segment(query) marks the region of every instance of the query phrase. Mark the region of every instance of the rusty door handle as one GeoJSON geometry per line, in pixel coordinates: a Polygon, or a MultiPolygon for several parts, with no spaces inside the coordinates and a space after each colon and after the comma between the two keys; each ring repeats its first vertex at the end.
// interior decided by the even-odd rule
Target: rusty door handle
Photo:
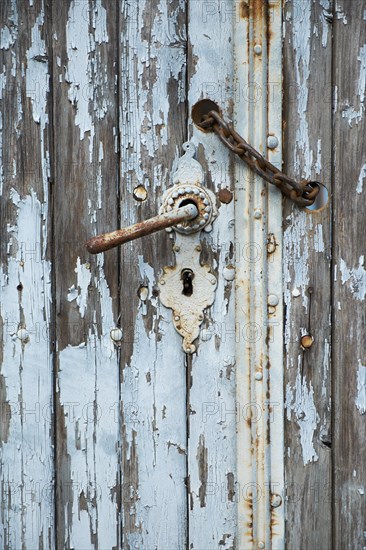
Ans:
{"type": "Polygon", "coordinates": [[[86,243],[86,248],[90,253],[95,254],[106,251],[114,247],[156,232],[176,225],[185,221],[190,221],[194,219],[198,216],[199,212],[195,204],[189,203],[167,212],[158,215],[142,222],[140,222],[126,228],[117,230],[112,232],[99,235],[90,239],[86,243]]]}

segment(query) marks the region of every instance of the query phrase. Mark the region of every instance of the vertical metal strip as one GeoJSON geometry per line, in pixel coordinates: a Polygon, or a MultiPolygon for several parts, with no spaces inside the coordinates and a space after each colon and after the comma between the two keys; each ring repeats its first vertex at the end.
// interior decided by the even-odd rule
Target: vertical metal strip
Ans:
{"type": "MultiPolygon", "coordinates": [[[[277,189],[271,188],[260,178],[250,173],[243,164],[237,165],[236,182],[236,240],[238,255],[236,310],[239,334],[237,340],[237,399],[242,413],[238,431],[238,484],[240,491],[238,507],[238,547],[243,548],[278,549],[283,548],[284,519],[283,420],[282,280],[281,255],[282,198],[277,189]]],[[[235,110],[235,125],[249,142],[277,165],[281,166],[281,4],[280,0],[261,2],[250,0],[239,5],[235,28],[236,95],[235,110]]]]}

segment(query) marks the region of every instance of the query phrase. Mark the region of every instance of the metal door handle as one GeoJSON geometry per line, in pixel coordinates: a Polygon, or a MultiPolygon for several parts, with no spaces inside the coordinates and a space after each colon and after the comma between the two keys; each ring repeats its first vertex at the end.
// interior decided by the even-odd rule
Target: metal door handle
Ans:
{"type": "Polygon", "coordinates": [[[175,266],[164,266],[158,281],[159,294],[161,303],[173,312],[172,320],[177,331],[183,338],[183,350],[191,355],[196,349],[194,342],[199,334],[199,330],[204,318],[204,312],[214,301],[217,280],[209,265],[202,265],[200,255],[201,248],[200,239],[201,231],[210,232],[218,213],[215,194],[204,186],[204,173],[201,164],[194,159],[195,147],[192,143],[188,142],[182,145],[185,153],[179,160],[177,168],[172,177],[173,185],[166,190],[163,196],[159,215],[126,228],[94,237],[87,241],[86,246],[88,251],[93,254],[103,252],[117,246],[163,229],[175,232],[174,246],[175,258],[175,266]]]}
{"type": "Polygon", "coordinates": [[[194,220],[199,214],[196,204],[190,203],[156,216],[147,220],[135,224],[126,228],[103,234],[92,238],[86,242],[86,248],[90,253],[95,254],[106,251],[114,247],[156,232],[176,225],[183,222],[194,220]]]}

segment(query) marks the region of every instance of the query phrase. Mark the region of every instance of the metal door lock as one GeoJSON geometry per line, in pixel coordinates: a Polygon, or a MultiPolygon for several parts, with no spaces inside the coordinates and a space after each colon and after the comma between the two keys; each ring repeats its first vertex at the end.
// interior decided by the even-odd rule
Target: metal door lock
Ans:
{"type": "Polygon", "coordinates": [[[208,232],[212,230],[212,224],[218,214],[215,195],[203,186],[204,180],[203,168],[198,161],[193,158],[196,150],[192,143],[187,142],[182,145],[185,153],[179,160],[177,169],[173,176],[173,185],[164,193],[159,215],[155,217],[127,228],[92,238],[86,244],[88,251],[92,253],[98,253],[162,229],[175,232],[175,242],[173,247],[176,257],[175,266],[166,266],[158,283],[161,303],[168,308],[172,309],[175,328],[183,338],[183,350],[191,355],[197,349],[193,343],[199,335],[199,329],[204,317],[204,312],[214,301],[217,279],[211,272],[211,267],[200,264],[200,234],[202,230],[208,232]]]}

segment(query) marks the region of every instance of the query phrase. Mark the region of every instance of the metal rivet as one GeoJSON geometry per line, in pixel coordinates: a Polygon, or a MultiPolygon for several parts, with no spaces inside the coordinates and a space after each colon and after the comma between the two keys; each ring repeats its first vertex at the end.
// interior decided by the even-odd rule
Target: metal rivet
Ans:
{"type": "Polygon", "coordinates": [[[274,307],[278,305],[279,301],[279,300],[278,296],[274,294],[270,294],[268,297],[267,302],[269,306],[274,306],[274,307]]]}
{"type": "Polygon", "coordinates": [[[201,322],[204,318],[204,317],[201,313],[198,317],[198,318],[201,322]]]}
{"type": "Polygon", "coordinates": [[[85,266],[86,269],[89,270],[90,270],[91,266],[90,263],[86,263],[85,266]]]}
{"type": "Polygon", "coordinates": [[[265,543],[261,541],[259,542],[258,543],[258,548],[262,550],[263,549],[265,548],[265,543]]]}
{"type": "Polygon", "coordinates": [[[262,46],[260,44],[256,44],[253,49],[255,54],[258,55],[260,55],[262,52],[262,46]]]}
{"type": "Polygon", "coordinates": [[[165,280],[163,279],[162,279],[159,281],[161,285],[164,285],[165,284],[165,280]]]}
{"type": "Polygon", "coordinates": [[[113,341],[118,342],[122,340],[123,334],[122,330],[119,328],[113,328],[110,332],[110,336],[113,341]]]}
{"type": "Polygon", "coordinates": [[[267,139],[267,147],[270,149],[274,149],[278,147],[279,143],[279,141],[277,137],[273,135],[269,135],[267,139]]]}
{"type": "Polygon", "coordinates": [[[180,316],[176,316],[174,317],[175,321],[179,321],[180,320],[180,316]]]}
{"type": "Polygon", "coordinates": [[[262,216],[262,214],[260,210],[256,210],[254,213],[254,218],[256,219],[260,219],[262,216]]]}
{"type": "Polygon", "coordinates": [[[263,379],[263,374],[261,372],[257,371],[255,374],[255,378],[258,382],[259,381],[263,379]]]}
{"type": "Polygon", "coordinates": [[[200,252],[201,250],[201,246],[199,245],[198,244],[195,248],[197,252],[200,252]]]}
{"type": "Polygon", "coordinates": [[[20,261],[19,265],[22,267],[24,267],[24,261],[20,261]]]}
{"type": "Polygon", "coordinates": [[[276,494],[272,494],[271,499],[271,506],[274,508],[279,507],[282,503],[282,499],[280,495],[276,494]]]}
{"type": "Polygon", "coordinates": [[[309,349],[311,348],[314,342],[314,337],[308,334],[301,337],[301,346],[304,350],[309,349]]]}
{"type": "Polygon", "coordinates": [[[147,196],[147,192],[146,188],[142,185],[138,185],[133,191],[133,195],[134,199],[140,202],[142,202],[146,200],[147,196]]]}
{"type": "Polygon", "coordinates": [[[293,288],[292,295],[295,297],[299,297],[301,293],[300,292],[296,287],[294,290],[293,288]]]}
{"type": "Polygon", "coordinates": [[[175,245],[174,247],[174,251],[177,252],[181,251],[180,250],[180,246],[179,245],[175,245]]]}
{"type": "Polygon", "coordinates": [[[29,335],[28,331],[24,328],[22,328],[17,331],[17,335],[18,339],[19,339],[23,342],[29,339],[29,335]]]}

